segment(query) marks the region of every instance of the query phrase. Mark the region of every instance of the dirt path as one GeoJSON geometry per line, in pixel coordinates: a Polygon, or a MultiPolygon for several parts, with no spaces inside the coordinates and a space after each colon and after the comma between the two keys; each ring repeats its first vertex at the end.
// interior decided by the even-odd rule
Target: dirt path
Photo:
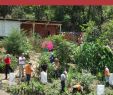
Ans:
{"type": "Polygon", "coordinates": [[[0,78],[1,76],[0,81],[0,95],[11,95],[6,92],[5,91],[3,88],[4,85],[8,85],[8,80],[3,80],[4,78],[4,74],[0,74],[0,78]]]}
{"type": "Polygon", "coordinates": [[[40,58],[41,53],[39,53],[31,52],[30,55],[30,62],[31,62],[34,69],[36,68],[37,65],[38,67],[39,56],[40,58]]]}
{"type": "Polygon", "coordinates": [[[38,70],[35,68],[39,66],[38,61],[39,63],[39,58],[41,54],[42,53],[31,52],[30,55],[30,61],[32,64],[33,71],[32,75],[36,77],[37,76],[36,71],[38,70]]]}
{"type": "Polygon", "coordinates": [[[0,90],[0,95],[11,95],[2,90],[0,90]]]}

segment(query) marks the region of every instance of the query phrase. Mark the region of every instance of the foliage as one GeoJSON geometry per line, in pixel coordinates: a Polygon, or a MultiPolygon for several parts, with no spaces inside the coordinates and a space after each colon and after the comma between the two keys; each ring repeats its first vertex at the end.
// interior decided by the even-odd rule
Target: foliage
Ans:
{"type": "Polygon", "coordinates": [[[76,95],[81,95],[81,93],[77,92],[76,95]]]}
{"type": "Polygon", "coordinates": [[[31,19],[51,21],[61,21],[63,25],[62,26],[62,30],[65,31],[73,31],[77,32],[79,31],[80,33],[81,29],[80,25],[87,23],[89,20],[94,21],[99,28],[99,31],[101,27],[100,27],[103,22],[109,19],[111,19],[113,18],[112,13],[113,13],[112,6],[108,7],[110,6],[1,6],[0,9],[0,16],[5,17],[6,15],[10,15],[12,17],[10,18],[23,19],[31,19]]]}
{"type": "Polygon", "coordinates": [[[10,6],[2,5],[4,6],[0,6],[0,16],[4,18],[8,15],[11,14],[13,7],[14,6],[10,6]]]}
{"type": "Polygon", "coordinates": [[[14,71],[18,65],[18,58],[17,60],[16,56],[10,55],[11,57],[12,62],[11,60],[11,66],[14,71]]]}
{"type": "Polygon", "coordinates": [[[18,7],[14,7],[12,10],[12,15],[11,13],[12,18],[14,18],[19,19],[17,18],[22,19],[26,18],[26,17],[23,7],[19,6],[18,7]]]}
{"type": "Polygon", "coordinates": [[[4,63],[0,63],[0,72],[4,72],[5,68],[5,67],[4,63]]]}
{"type": "Polygon", "coordinates": [[[52,41],[54,45],[54,49],[58,49],[57,48],[59,45],[61,41],[62,43],[65,39],[64,40],[62,35],[52,35],[54,36],[49,36],[47,39],[52,41]]]}
{"type": "Polygon", "coordinates": [[[90,90],[92,90],[90,85],[92,84],[94,79],[95,79],[95,77],[91,75],[86,75],[88,74],[84,75],[80,76],[82,77],[78,77],[80,82],[81,82],[82,85],[85,92],[88,93],[92,91],[90,90]]]}
{"type": "Polygon", "coordinates": [[[16,85],[11,87],[9,87],[7,91],[15,95],[15,94],[19,94],[23,95],[26,94],[24,95],[30,94],[35,95],[36,93],[40,95],[45,95],[44,92],[43,85],[38,82],[34,81],[31,81],[33,82],[29,85],[28,85],[25,83],[23,83],[17,86],[16,85]]]}
{"type": "Polygon", "coordinates": [[[33,84],[37,91],[38,90],[40,92],[44,92],[44,89],[43,84],[40,83],[34,80],[32,82],[32,86],[33,84]]]}
{"type": "Polygon", "coordinates": [[[32,43],[33,49],[34,50],[37,52],[40,52],[41,50],[41,43],[42,39],[40,35],[36,33],[34,33],[33,36],[32,36],[29,38],[30,40],[31,45],[32,43]]]}
{"type": "Polygon", "coordinates": [[[70,62],[75,63],[75,55],[76,51],[75,53],[76,49],[77,45],[76,45],[73,43],[66,41],[62,41],[64,42],[60,42],[58,48],[57,46],[56,52],[55,50],[56,55],[61,62],[61,63],[65,65],[65,64],[70,63],[70,62]]]}
{"type": "Polygon", "coordinates": [[[24,53],[28,53],[29,51],[32,47],[29,42],[29,41],[25,35],[23,31],[19,31],[14,29],[11,33],[12,34],[8,34],[10,35],[4,39],[3,40],[4,46],[7,51],[7,53],[10,53],[15,55],[15,54],[19,55],[17,54],[24,53]]]}
{"type": "Polygon", "coordinates": [[[81,30],[85,32],[84,39],[85,42],[96,42],[97,39],[100,35],[101,34],[99,30],[98,25],[97,27],[94,21],[90,21],[86,24],[84,24],[80,27],[83,29],[81,30]]]}
{"type": "Polygon", "coordinates": [[[75,53],[77,45],[71,42],[66,41],[63,37],[62,35],[56,35],[48,38],[48,39],[52,40],[54,44],[54,51],[55,49],[54,53],[56,57],[60,60],[61,64],[66,65],[66,64],[71,62],[74,63],[75,61],[75,57],[74,59],[75,55],[76,51],[75,53]]]}
{"type": "Polygon", "coordinates": [[[93,74],[97,74],[97,72],[103,72],[105,64],[106,65],[107,65],[111,71],[113,68],[111,67],[113,67],[111,63],[112,63],[113,59],[113,54],[110,48],[109,47],[101,46],[97,43],[85,43],[80,46],[79,47],[79,53],[76,57],[76,62],[80,68],[84,69],[88,69],[87,70],[92,72],[93,74]]]}
{"type": "MultiPolygon", "coordinates": [[[[47,95],[60,95],[60,81],[58,80],[54,80],[52,84],[49,84],[49,83],[46,85],[44,85],[44,91],[46,94],[47,95]]],[[[67,94],[63,94],[61,95],[65,95],[67,94]]]]}
{"type": "Polygon", "coordinates": [[[74,69],[70,67],[68,71],[68,75],[67,79],[68,85],[70,85],[73,78],[74,78],[75,74],[74,75],[75,71],[73,70],[74,69]]]}
{"type": "Polygon", "coordinates": [[[113,24],[113,20],[110,20],[108,21],[102,25],[102,33],[98,39],[97,38],[97,42],[101,44],[108,45],[112,48],[113,42],[112,44],[113,36],[113,26],[112,28],[113,24]]]}
{"type": "Polygon", "coordinates": [[[94,80],[98,79],[97,78],[89,73],[81,73],[77,71],[76,70],[75,79],[74,86],[76,82],[76,84],[80,84],[83,88],[83,93],[81,94],[86,95],[86,94],[89,95],[87,94],[94,90],[92,86],[95,86],[91,84],[94,84],[94,80]]]}
{"type": "Polygon", "coordinates": [[[39,64],[50,64],[49,55],[50,55],[49,52],[43,52],[41,55],[40,59],[39,57],[39,64]]]}

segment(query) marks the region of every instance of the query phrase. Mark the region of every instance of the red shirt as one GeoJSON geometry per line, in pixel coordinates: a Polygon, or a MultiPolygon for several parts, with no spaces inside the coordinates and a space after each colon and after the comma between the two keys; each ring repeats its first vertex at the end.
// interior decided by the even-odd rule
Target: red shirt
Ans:
{"type": "Polygon", "coordinates": [[[11,64],[11,60],[10,57],[6,57],[4,60],[5,64],[11,64]]]}

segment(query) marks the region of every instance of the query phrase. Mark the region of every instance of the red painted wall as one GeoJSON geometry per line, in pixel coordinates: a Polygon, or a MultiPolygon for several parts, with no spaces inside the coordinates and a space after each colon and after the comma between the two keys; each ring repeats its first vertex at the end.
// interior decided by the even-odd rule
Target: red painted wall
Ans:
{"type": "MultiPolygon", "coordinates": [[[[43,37],[47,37],[49,35],[55,35],[59,33],[59,26],[57,25],[51,25],[39,24],[35,24],[35,30],[34,28],[35,31],[33,32],[39,33],[39,35],[43,37]]],[[[23,23],[22,25],[21,23],[21,29],[25,30],[27,33],[28,34],[30,35],[32,33],[29,31],[33,30],[33,26],[32,23],[28,24],[27,23],[23,23]]]]}

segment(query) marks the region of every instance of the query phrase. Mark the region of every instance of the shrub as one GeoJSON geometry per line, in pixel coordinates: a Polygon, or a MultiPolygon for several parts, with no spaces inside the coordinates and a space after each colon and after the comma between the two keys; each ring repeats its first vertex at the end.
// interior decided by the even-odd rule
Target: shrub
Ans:
{"type": "Polygon", "coordinates": [[[44,92],[44,90],[43,85],[38,82],[34,81],[33,80],[31,85],[27,85],[26,83],[23,83],[17,86],[15,86],[9,87],[7,91],[15,95],[21,94],[22,95],[26,95],[31,94],[29,95],[33,94],[32,95],[38,94],[36,95],[45,95],[44,92]]]}
{"type": "Polygon", "coordinates": [[[98,39],[97,38],[97,42],[102,43],[100,44],[108,45],[112,47],[113,45],[112,41],[113,39],[113,26],[112,28],[113,24],[113,20],[110,20],[108,21],[102,25],[102,33],[98,39]]]}
{"type": "Polygon", "coordinates": [[[101,35],[101,31],[99,30],[98,25],[97,27],[94,21],[90,21],[86,24],[82,24],[84,25],[80,27],[83,29],[81,30],[85,32],[84,38],[85,42],[95,42],[97,38],[101,35]]]}
{"type": "Polygon", "coordinates": [[[73,43],[66,41],[62,41],[64,42],[60,42],[58,48],[57,46],[56,52],[55,50],[56,55],[62,64],[63,64],[67,63],[65,64],[70,63],[75,63],[75,57],[76,53],[75,55],[76,51],[75,53],[76,49],[77,45],[76,45],[73,43]]]}
{"type": "Polygon", "coordinates": [[[71,42],[65,40],[62,35],[56,35],[48,38],[48,39],[52,40],[54,44],[54,46],[55,52],[54,50],[55,55],[60,61],[63,65],[66,63],[71,63],[69,62],[75,63],[75,58],[74,58],[76,51],[75,53],[77,45],[75,43],[71,42]]]}
{"type": "Polygon", "coordinates": [[[18,58],[17,60],[16,56],[11,55],[12,63],[11,61],[11,66],[14,71],[18,65],[18,58]]]}
{"type": "Polygon", "coordinates": [[[113,59],[113,54],[111,50],[110,49],[110,48],[103,46],[101,46],[97,43],[85,43],[80,46],[79,47],[78,51],[79,51],[78,55],[76,57],[76,62],[79,66],[79,67],[83,69],[87,69],[87,70],[92,72],[93,74],[97,74],[99,72],[103,73],[104,67],[106,65],[108,66],[111,71],[113,68],[112,69],[113,65],[112,63],[113,59]]]}
{"type": "Polygon", "coordinates": [[[75,73],[73,69],[70,67],[68,71],[68,78],[67,76],[68,87],[71,83],[72,79],[73,79],[75,74],[73,73],[75,73]]]}
{"type": "Polygon", "coordinates": [[[83,87],[84,93],[88,94],[89,93],[93,90],[90,88],[92,83],[93,83],[94,79],[96,79],[96,77],[89,74],[85,74],[87,75],[77,75],[79,76],[75,75],[77,76],[77,80],[79,80],[79,81],[83,87]]]}
{"type": "Polygon", "coordinates": [[[41,50],[41,43],[42,39],[40,35],[36,33],[34,33],[34,35],[30,37],[30,42],[32,45],[33,46],[33,50],[37,51],[35,52],[40,52],[41,50]]]}
{"type": "Polygon", "coordinates": [[[43,52],[40,57],[39,60],[39,64],[46,64],[44,63],[49,64],[50,64],[49,56],[50,56],[49,52],[43,52]]]}
{"type": "Polygon", "coordinates": [[[4,67],[5,69],[4,64],[5,63],[0,63],[0,73],[3,73],[4,71],[4,67]]]}
{"type": "Polygon", "coordinates": [[[52,41],[54,45],[54,49],[57,49],[57,45],[58,47],[61,41],[62,43],[65,39],[64,40],[62,35],[53,35],[55,36],[51,36],[47,38],[47,39],[52,41]]]}
{"type": "Polygon", "coordinates": [[[24,31],[13,30],[11,33],[12,34],[8,34],[10,35],[3,40],[4,46],[7,51],[7,53],[13,54],[14,55],[19,54],[25,52],[23,53],[29,52],[29,51],[31,48],[31,46],[28,39],[27,38],[24,33],[24,31]]]}

